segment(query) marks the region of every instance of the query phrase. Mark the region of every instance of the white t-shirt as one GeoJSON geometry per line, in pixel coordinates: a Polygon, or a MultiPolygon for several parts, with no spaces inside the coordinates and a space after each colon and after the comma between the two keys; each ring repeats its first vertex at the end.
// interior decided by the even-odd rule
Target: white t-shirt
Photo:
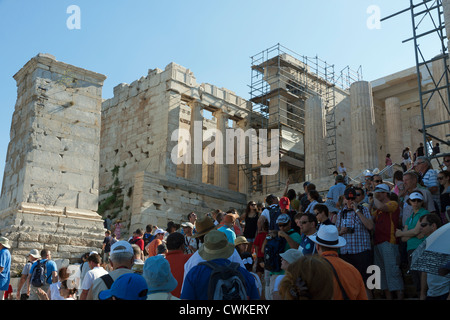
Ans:
{"type": "Polygon", "coordinates": [[[278,204],[274,204],[272,205],[271,205],[267,208],[266,208],[262,211],[261,216],[264,216],[267,220],[270,226],[270,213],[268,208],[271,208],[275,206],[278,206],[278,204]]]}
{"type": "Polygon", "coordinates": [[[82,283],[81,289],[84,290],[89,290],[91,287],[95,279],[99,278],[104,275],[109,273],[102,267],[94,267],[94,268],[88,271],[85,276],[82,283]]]}

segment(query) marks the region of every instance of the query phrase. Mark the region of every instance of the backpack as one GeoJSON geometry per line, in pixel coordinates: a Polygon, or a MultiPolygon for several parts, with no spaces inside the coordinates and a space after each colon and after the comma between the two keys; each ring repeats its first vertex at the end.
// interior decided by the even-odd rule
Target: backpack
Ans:
{"type": "Polygon", "coordinates": [[[268,208],[269,212],[270,221],[269,226],[269,230],[279,230],[279,228],[276,222],[277,219],[280,214],[281,216],[281,210],[278,204],[273,206],[268,208]]]}
{"type": "Polygon", "coordinates": [[[200,262],[200,265],[204,265],[212,269],[208,286],[208,300],[247,300],[247,292],[245,284],[245,278],[239,270],[240,265],[234,261],[227,265],[220,265],[210,261],[200,262]]]}
{"type": "Polygon", "coordinates": [[[41,287],[46,284],[47,278],[47,270],[46,265],[47,261],[46,259],[43,263],[41,260],[38,260],[36,265],[33,270],[30,281],[32,286],[37,287],[41,287]]]}
{"type": "MultiPolygon", "coordinates": [[[[154,240],[155,236],[150,233],[144,233],[143,238],[144,244],[144,248],[146,248],[149,243],[153,240],[154,240]]],[[[148,254],[147,250],[144,250],[144,255],[147,256],[148,254]]]]}
{"type": "Polygon", "coordinates": [[[264,268],[269,271],[273,272],[277,272],[281,271],[281,258],[280,253],[284,253],[287,241],[281,237],[275,237],[269,240],[268,240],[264,248],[264,268]]]}

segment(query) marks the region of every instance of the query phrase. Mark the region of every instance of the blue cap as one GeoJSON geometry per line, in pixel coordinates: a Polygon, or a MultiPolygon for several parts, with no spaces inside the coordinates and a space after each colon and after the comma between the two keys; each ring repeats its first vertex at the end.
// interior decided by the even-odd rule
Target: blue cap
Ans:
{"type": "Polygon", "coordinates": [[[105,300],[109,299],[114,296],[115,297],[122,300],[146,300],[148,290],[147,283],[143,276],[135,273],[126,273],[117,278],[114,282],[109,290],[104,290],[99,293],[99,300],[105,300]]]}

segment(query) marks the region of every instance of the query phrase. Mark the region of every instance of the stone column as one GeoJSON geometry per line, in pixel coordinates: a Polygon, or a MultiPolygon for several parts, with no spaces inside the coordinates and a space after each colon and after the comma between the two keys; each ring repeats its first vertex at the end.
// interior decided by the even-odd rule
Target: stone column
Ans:
{"type": "Polygon", "coordinates": [[[305,175],[310,179],[316,179],[324,176],[328,176],[327,154],[325,117],[322,99],[318,96],[313,96],[306,100],[305,109],[305,175]]]}
{"type": "Polygon", "coordinates": [[[198,137],[202,137],[203,121],[202,110],[202,106],[199,101],[195,101],[189,104],[191,108],[190,130],[191,144],[191,163],[187,167],[187,178],[193,181],[200,183],[202,182],[202,140],[198,137]]]}
{"type": "Polygon", "coordinates": [[[215,141],[216,145],[215,150],[214,178],[214,185],[222,187],[228,189],[229,182],[228,167],[226,163],[226,145],[225,141],[227,124],[228,118],[228,114],[221,110],[216,111],[212,114],[216,118],[217,124],[216,128],[219,132],[216,136],[215,141]]]}
{"type": "Polygon", "coordinates": [[[390,97],[385,100],[386,124],[387,148],[387,153],[390,153],[392,161],[400,164],[402,160],[401,153],[404,147],[402,137],[403,137],[402,124],[403,119],[402,119],[401,115],[400,100],[396,97],[390,97]]]}
{"type": "Polygon", "coordinates": [[[352,157],[353,169],[359,171],[367,169],[373,170],[373,169],[378,167],[377,143],[374,108],[372,92],[372,88],[369,82],[365,81],[359,81],[352,84],[350,88],[351,117],[352,129],[351,144],[352,142],[352,157]]]}
{"type": "MultiPolygon", "coordinates": [[[[249,189],[250,184],[249,175],[253,173],[250,170],[244,171],[246,167],[247,169],[251,167],[250,160],[251,158],[249,146],[249,141],[244,138],[244,141],[240,142],[245,144],[245,153],[246,151],[245,157],[237,152],[237,154],[244,157],[243,161],[246,163],[242,164],[238,164],[240,159],[236,159],[238,166],[238,191],[242,193],[247,194],[249,189]]],[[[248,119],[243,119],[237,122],[238,127],[245,132],[250,128],[248,119]]]]}

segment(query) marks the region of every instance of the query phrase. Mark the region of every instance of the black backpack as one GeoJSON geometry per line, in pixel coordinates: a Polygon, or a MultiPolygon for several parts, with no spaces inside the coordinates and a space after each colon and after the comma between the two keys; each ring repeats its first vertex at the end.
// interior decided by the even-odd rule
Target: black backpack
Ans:
{"type": "Polygon", "coordinates": [[[270,221],[269,226],[269,230],[279,230],[279,228],[276,222],[277,219],[280,214],[281,216],[281,210],[278,204],[273,206],[268,208],[269,212],[270,221]]]}
{"type": "Polygon", "coordinates": [[[227,265],[220,265],[210,261],[200,262],[200,265],[204,265],[212,269],[208,286],[208,300],[247,300],[247,294],[245,278],[239,270],[240,265],[235,262],[231,262],[227,265]]]}
{"type": "Polygon", "coordinates": [[[46,284],[47,278],[47,271],[46,264],[48,260],[45,260],[43,263],[42,260],[38,260],[32,272],[30,282],[32,286],[37,287],[41,287],[46,284]]]}
{"type": "Polygon", "coordinates": [[[279,237],[274,237],[269,239],[266,244],[264,248],[264,268],[271,272],[281,272],[281,258],[280,254],[284,252],[287,242],[285,238],[279,237]]]}

